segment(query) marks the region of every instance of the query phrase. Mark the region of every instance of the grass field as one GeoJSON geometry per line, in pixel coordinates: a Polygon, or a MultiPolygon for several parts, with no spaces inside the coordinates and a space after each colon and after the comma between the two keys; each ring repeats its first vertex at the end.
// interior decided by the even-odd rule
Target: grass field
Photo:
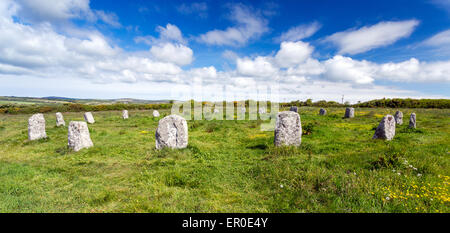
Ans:
{"type": "MultiPolygon", "coordinates": [[[[49,139],[27,142],[27,120],[30,115],[0,115],[0,212],[450,212],[450,109],[401,109],[404,114],[404,124],[397,127],[394,141],[371,140],[375,128],[386,113],[394,114],[397,109],[355,109],[355,119],[343,119],[344,108],[328,108],[328,116],[318,116],[318,108],[301,107],[300,111],[304,133],[300,148],[273,146],[273,132],[260,131],[261,121],[188,121],[189,131],[189,147],[181,150],[155,150],[155,131],[159,119],[153,118],[150,111],[130,111],[130,119],[122,120],[120,111],[94,112],[96,123],[89,126],[94,147],[75,153],[67,150],[67,128],[56,128],[54,113],[45,114],[49,139]],[[418,129],[407,129],[410,112],[417,113],[418,129]]],[[[83,120],[83,113],[64,113],[66,124],[72,120],[83,120]]],[[[161,111],[163,117],[168,111],[161,111]]]]}

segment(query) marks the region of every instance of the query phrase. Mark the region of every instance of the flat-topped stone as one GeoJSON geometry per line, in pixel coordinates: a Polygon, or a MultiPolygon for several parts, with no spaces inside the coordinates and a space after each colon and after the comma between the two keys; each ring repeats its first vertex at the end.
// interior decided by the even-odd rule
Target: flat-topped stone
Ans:
{"type": "Polygon", "coordinates": [[[186,148],[188,144],[188,129],[186,120],[182,117],[177,115],[170,115],[163,118],[159,121],[155,136],[156,144],[156,149],[161,149],[165,147],[176,149],[181,148],[186,148]]]}
{"type": "Polygon", "coordinates": [[[395,118],[391,115],[386,115],[381,121],[377,128],[373,137],[373,139],[380,139],[391,140],[393,139],[395,135],[395,131],[396,125],[395,118]]]}
{"type": "Polygon", "coordinates": [[[124,110],[123,109],[122,114],[123,119],[128,119],[129,118],[128,111],[129,110],[124,110]]]}
{"type": "Polygon", "coordinates": [[[95,123],[94,117],[93,116],[91,112],[85,112],[84,114],[84,118],[87,123],[91,124],[95,123]]]}
{"type": "Polygon", "coordinates": [[[354,116],[354,108],[348,107],[347,109],[346,107],[345,116],[343,117],[348,118],[353,118],[354,116]]]}
{"type": "Polygon", "coordinates": [[[56,114],[56,125],[57,127],[61,126],[65,126],[65,123],[62,113],[58,112],[56,114]]]}
{"type": "Polygon", "coordinates": [[[394,116],[396,123],[397,124],[402,125],[403,123],[403,113],[401,111],[397,111],[394,116]]]}
{"type": "Polygon", "coordinates": [[[84,148],[88,148],[93,146],[93,143],[90,137],[90,135],[88,127],[86,122],[80,121],[72,121],[69,123],[68,132],[68,148],[74,151],[78,151],[84,148]]]}
{"type": "Polygon", "coordinates": [[[28,120],[28,138],[30,141],[44,138],[48,138],[45,130],[45,119],[43,114],[39,113],[31,116],[28,120]]]}
{"type": "Polygon", "coordinates": [[[296,146],[300,146],[301,142],[302,131],[301,124],[300,116],[298,113],[291,111],[284,111],[278,113],[276,119],[274,136],[274,142],[275,146],[289,146],[291,145],[296,146]]]}

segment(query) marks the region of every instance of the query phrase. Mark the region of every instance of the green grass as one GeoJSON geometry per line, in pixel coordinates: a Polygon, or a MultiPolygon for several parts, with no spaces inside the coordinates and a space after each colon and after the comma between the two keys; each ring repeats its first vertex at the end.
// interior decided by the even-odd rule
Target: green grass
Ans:
{"type": "MultiPolygon", "coordinates": [[[[397,127],[394,141],[371,140],[375,128],[384,115],[395,113],[395,109],[355,109],[356,118],[343,120],[344,108],[327,108],[328,116],[318,116],[318,108],[304,108],[300,109],[304,133],[301,148],[285,147],[277,148],[273,146],[273,132],[260,131],[260,121],[189,121],[189,147],[181,150],[155,150],[154,135],[158,120],[151,117],[152,111],[130,111],[130,119],[122,120],[120,111],[94,112],[96,123],[89,126],[94,147],[71,153],[67,148],[67,128],[55,128],[55,114],[45,114],[49,139],[27,142],[27,120],[30,115],[0,115],[0,212],[450,212],[450,157],[450,109],[403,109],[405,123],[397,127]],[[409,114],[413,111],[417,114],[418,130],[407,129],[409,114]]],[[[72,120],[83,120],[82,113],[63,113],[67,124],[72,120]]],[[[161,111],[163,117],[168,111],[161,111]]]]}

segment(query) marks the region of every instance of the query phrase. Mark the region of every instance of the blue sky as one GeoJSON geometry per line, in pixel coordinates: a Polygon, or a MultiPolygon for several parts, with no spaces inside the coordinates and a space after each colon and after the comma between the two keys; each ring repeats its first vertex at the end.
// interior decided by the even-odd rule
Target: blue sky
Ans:
{"type": "Polygon", "coordinates": [[[281,100],[314,99],[339,100],[343,94],[351,102],[387,97],[436,98],[449,98],[450,78],[450,0],[344,1],[148,1],[61,0],[56,2],[49,0],[5,0],[0,2],[0,95],[31,96],[62,96],[84,98],[118,98],[125,97],[149,99],[223,98],[225,89],[231,99],[254,97],[257,89],[276,86],[281,100]],[[194,88],[200,82],[202,89],[194,88]]]}

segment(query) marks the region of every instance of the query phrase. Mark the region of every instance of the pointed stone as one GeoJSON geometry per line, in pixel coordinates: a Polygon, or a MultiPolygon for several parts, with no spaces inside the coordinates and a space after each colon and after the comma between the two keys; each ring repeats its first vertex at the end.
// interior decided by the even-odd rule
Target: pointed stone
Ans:
{"type": "Polygon", "coordinates": [[[409,128],[416,128],[416,115],[415,113],[411,113],[409,123],[409,128]]]}
{"type": "Polygon", "coordinates": [[[124,110],[123,109],[122,114],[123,119],[128,119],[129,118],[128,111],[129,110],[124,110]]]}
{"type": "Polygon", "coordinates": [[[87,112],[85,113],[84,114],[84,118],[87,123],[91,124],[95,123],[94,117],[93,116],[91,112],[87,112]]]}
{"type": "Polygon", "coordinates": [[[396,125],[395,118],[391,115],[386,115],[381,121],[374,134],[373,139],[380,139],[391,140],[393,139],[395,135],[395,131],[396,125]]]}
{"type": "Polygon", "coordinates": [[[275,146],[289,146],[291,145],[296,146],[300,146],[301,142],[302,131],[301,124],[300,116],[298,113],[290,111],[284,111],[277,114],[274,136],[274,142],[275,146]]]}
{"type": "Polygon", "coordinates": [[[347,109],[346,107],[345,116],[343,117],[348,118],[353,118],[354,116],[354,108],[348,107],[347,109]]]}
{"type": "Polygon", "coordinates": [[[297,112],[298,114],[298,107],[296,106],[291,106],[290,109],[290,111],[297,112]]]}
{"type": "Polygon", "coordinates": [[[65,123],[62,113],[58,112],[56,114],[56,125],[57,127],[61,126],[65,126],[65,123]]]}
{"type": "Polygon", "coordinates": [[[68,132],[68,148],[74,151],[78,151],[84,148],[88,148],[93,146],[93,143],[90,137],[90,135],[88,127],[86,122],[78,121],[72,121],[69,123],[68,132]]]}
{"type": "Polygon", "coordinates": [[[186,148],[188,144],[188,131],[187,124],[186,120],[182,117],[177,115],[170,115],[163,118],[159,121],[155,136],[156,142],[156,148],[161,149],[165,147],[176,149],[182,148],[186,148]]]}
{"type": "Polygon", "coordinates": [[[39,113],[31,116],[28,120],[28,137],[30,141],[44,138],[48,138],[47,137],[45,129],[45,119],[43,114],[39,113]]]}
{"type": "Polygon", "coordinates": [[[396,123],[397,124],[402,125],[403,123],[403,113],[401,111],[397,111],[394,116],[396,123]]]}

